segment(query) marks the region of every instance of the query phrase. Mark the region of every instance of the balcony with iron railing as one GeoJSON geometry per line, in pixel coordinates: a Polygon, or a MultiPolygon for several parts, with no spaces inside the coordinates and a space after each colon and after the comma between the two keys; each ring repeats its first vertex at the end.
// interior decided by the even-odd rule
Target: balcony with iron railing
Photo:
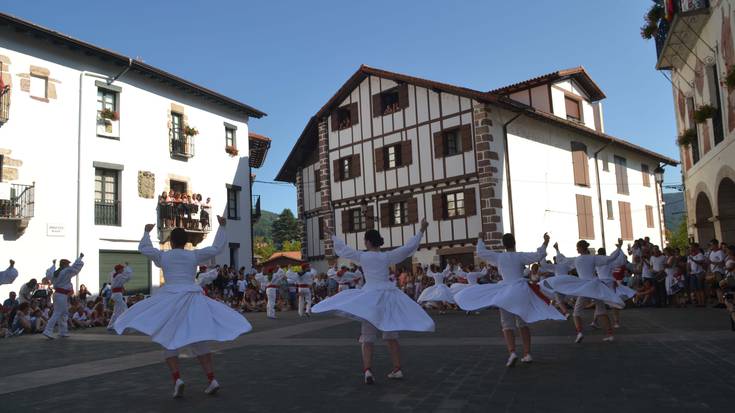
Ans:
{"type": "Polygon", "coordinates": [[[26,229],[31,219],[34,215],[35,195],[35,185],[10,184],[0,182],[0,191],[5,199],[0,199],[0,221],[15,222],[17,230],[20,234],[26,229]]]}
{"type": "Polygon", "coordinates": [[[8,86],[2,85],[2,82],[0,82],[0,125],[4,124],[9,120],[10,96],[10,89],[8,86]]]}
{"type": "Polygon", "coordinates": [[[672,14],[668,19],[661,19],[654,37],[656,46],[657,60],[656,69],[661,70],[669,70],[673,68],[680,68],[686,65],[687,57],[696,50],[695,46],[700,34],[710,15],[710,5],[708,0],[674,0],[672,14]]]}
{"type": "Polygon", "coordinates": [[[94,212],[95,218],[95,225],[117,226],[121,226],[120,215],[120,202],[117,200],[112,201],[102,200],[95,200],[95,208],[94,212]]]}

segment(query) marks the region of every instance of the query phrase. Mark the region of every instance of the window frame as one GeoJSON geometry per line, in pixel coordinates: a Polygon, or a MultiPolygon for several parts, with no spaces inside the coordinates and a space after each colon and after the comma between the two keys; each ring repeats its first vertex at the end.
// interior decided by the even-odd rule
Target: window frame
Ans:
{"type": "Polygon", "coordinates": [[[340,172],[341,180],[347,180],[352,179],[351,173],[352,167],[352,156],[349,157],[341,158],[339,162],[340,166],[340,172]]]}
{"type": "Polygon", "coordinates": [[[240,186],[226,184],[227,192],[226,205],[227,215],[227,219],[234,220],[241,220],[240,211],[240,200],[239,200],[242,189],[240,186]]]}
{"type": "Polygon", "coordinates": [[[95,166],[94,192],[95,214],[94,212],[95,225],[104,226],[121,226],[121,200],[120,175],[121,171],[117,169],[107,168],[99,166],[95,166]],[[112,204],[114,212],[114,223],[110,223],[99,222],[102,220],[97,213],[98,205],[108,205],[112,204]],[[112,192],[108,192],[106,189],[108,182],[105,178],[112,178],[112,192]],[[112,199],[108,202],[107,195],[110,194],[112,199]],[[100,190],[96,189],[99,183],[100,190]]]}
{"type": "Polygon", "coordinates": [[[232,127],[226,126],[225,127],[225,133],[226,147],[231,147],[236,149],[237,147],[237,140],[236,133],[237,129],[232,127]],[[232,134],[229,137],[228,134],[232,134]]]}
{"type": "Polygon", "coordinates": [[[349,210],[349,218],[350,232],[362,232],[367,230],[367,221],[362,209],[363,208],[354,208],[349,210]]]}
{"type": "Polygon", "coordinates": [[[453,128],[442,132],[444,135],[444,157],[459,155],[463,153],[461,131],[457,128],[453,128]],[[451,140],[456,143],[454,145],[450,145],[451,140]],[[450,152],[450,148],[454,150],[450,152]]]}
{"type": "Polygon", "coordinates": [[[613,205],[612,200],[606,200],[606,204],[607,220],[613,220],[615,219],[614,214],[614,209],[613,205]]]}
{"type": "Polygon", "coordinates": [[[566,119],[574,122],[583,123],[583,113],[582,102],[579,98],[566,94],[564,95],[565,101],[564,99],[565,105],[566,119]],[[568,101],[575,103],[578,109],[579,119],[569,115],[569,111],[566,110],[568,101]]]}
{"type": "Polygon", "coordinates": [[[615,155],[614,159],[616,170],[616,181],[617,193],[621,195],[630,195],[628,175],[627,159],[621,156],[615,155]]]}
{"type": "Polygon", "coordinates": [[[386,146],[383,148],[384,154],[384,170],[396,169],[404,166],[402,160],[402,152],[401,143],[386,146]],[[393,165],[391,165],[391,149],[393,152],[393,165]]]}
{"type": "Polygon", "coordinates": [[[390,227],[408,225],[408,207],[406,199],[401,201],[390,202],[390,227]]]}
{"type": "Polygon", "coordinates": [[[48,94],[49,76],[42,76],[35,74],[31,73],[30,76],[29,89],[29,93],[31,97],[42,100],[48,100],[48,94]],[[44,90],[43,96],[39,96],[34,94],[34,86],[33,88],[34,81],[34,77],[38,81],[43,81],[43,92],[44,90]]]}
{"type": "Polygon", "coordinates": [[[443,215],[446,219],[450,220],[452,219],[463,218],[467,216],[467,211],[465,203],[464,191],[455,191],[453,192],[443,193],[443,209],[444,207],[443,215]],[[450,203],[454,203],[454,207],[450,208],[450,203]],[[461,201],[461,206],[456,206],[460,203],[461,201]],[[450,197],[454,199],[450,201],[450,197]],[[451,214],[450,211],[455,211],[451,214]]]}

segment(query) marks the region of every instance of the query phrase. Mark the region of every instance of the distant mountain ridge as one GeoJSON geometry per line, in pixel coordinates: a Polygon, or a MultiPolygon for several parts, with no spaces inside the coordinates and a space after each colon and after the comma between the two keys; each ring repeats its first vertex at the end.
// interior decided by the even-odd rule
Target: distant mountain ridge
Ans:
{"type": "Polygon", "coordinates": [[[272,241],[272,225],[274,221],[278,216],[278,214],[270,211],[265,210],[261,210],[261,216],[257,222],[253,226],[253,236],[256,237],[260,236],[264,237],[268,241],[272,241]]]}

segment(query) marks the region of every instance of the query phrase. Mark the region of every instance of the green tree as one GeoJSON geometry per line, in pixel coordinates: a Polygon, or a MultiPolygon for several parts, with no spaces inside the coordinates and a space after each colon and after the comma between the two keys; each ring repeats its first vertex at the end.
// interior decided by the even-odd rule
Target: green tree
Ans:
{"type": "Polygon", "coordinates": [[[297,240],[293,241],[284,241],[283,245],[282,246],[282,251],[300,251],[301,249],[301,245],[302,245],[300,240],[297,240]]]}
{"type": "Polygon", "coordinates": [[[273,242],[277,249],[281,250],[285,241],[297,241],[300,237],[300,226],[290,209],[285,208],[274,221],[272,227],[272,236],[273,242]]]}
{"type": "Polygon", "coordinates": [[[276,249],[271,241],[261,236],[256,236],[254,240],[254,253],[262,259],[260,260],[266,260],[272,256],[276,249]]]}
{"type": "Polygon", "coordinates": [[[676,229],[668,234],[669,244],[671,247],[678,248],[684,253],[688,247],[689,243],[689,239],[687,229],[687,220],[688,219],[684,218],[676,229]]]}

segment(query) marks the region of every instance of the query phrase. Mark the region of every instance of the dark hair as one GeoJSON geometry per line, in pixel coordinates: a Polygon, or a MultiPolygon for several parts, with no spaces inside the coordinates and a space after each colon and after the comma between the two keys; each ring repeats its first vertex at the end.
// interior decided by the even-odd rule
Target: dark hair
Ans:
{"type": "Polygon", "coordinates": [[[371,230],[366,231],[364,238],[365,241],[370,243],[373,247],[379,248],[380,247],[384,244],[384,240],[383,239],[378,231],[374,229],[369,229],[371,230]]]}
{"type": "Polygon", "coordinates": [[[183,228],[176,228],[171,231],[170,238],[171,246],[174,248],[183,248],[188,240],[188,236],[186,232],[183,228]]]}
{"type": "Polygon", "coordinates": [[[597,250],[597,254],[600,255],[607,255],[606,252],[605,248],[600,248],[597,250]]]}
{"type": "Polygon", "coordinates": [[[713,238],[710,242],[710,244],[715,244],[719,245],[719,241],[715,238],[713,238]]]}
{"type": "Polygon", "coordinates": [[[23,311],[29,308],[30,306],[28,302],[24,302],[20,304],[17,309],[20,311],[23,311]]]}
{"type": "Polygon", "coordinates": [[[579,240],[576,245],[578,249],[579,248],[588,249],[589,248],[589,244],[588,242],[584,240],[579,240]]]}
{"type": "Polygon", "coordinates": [[[510,249],[515,248],[516,242],[514,235],[510,233],[507,233],[502,236],[502,243],[506,249],[510,249]]]}

